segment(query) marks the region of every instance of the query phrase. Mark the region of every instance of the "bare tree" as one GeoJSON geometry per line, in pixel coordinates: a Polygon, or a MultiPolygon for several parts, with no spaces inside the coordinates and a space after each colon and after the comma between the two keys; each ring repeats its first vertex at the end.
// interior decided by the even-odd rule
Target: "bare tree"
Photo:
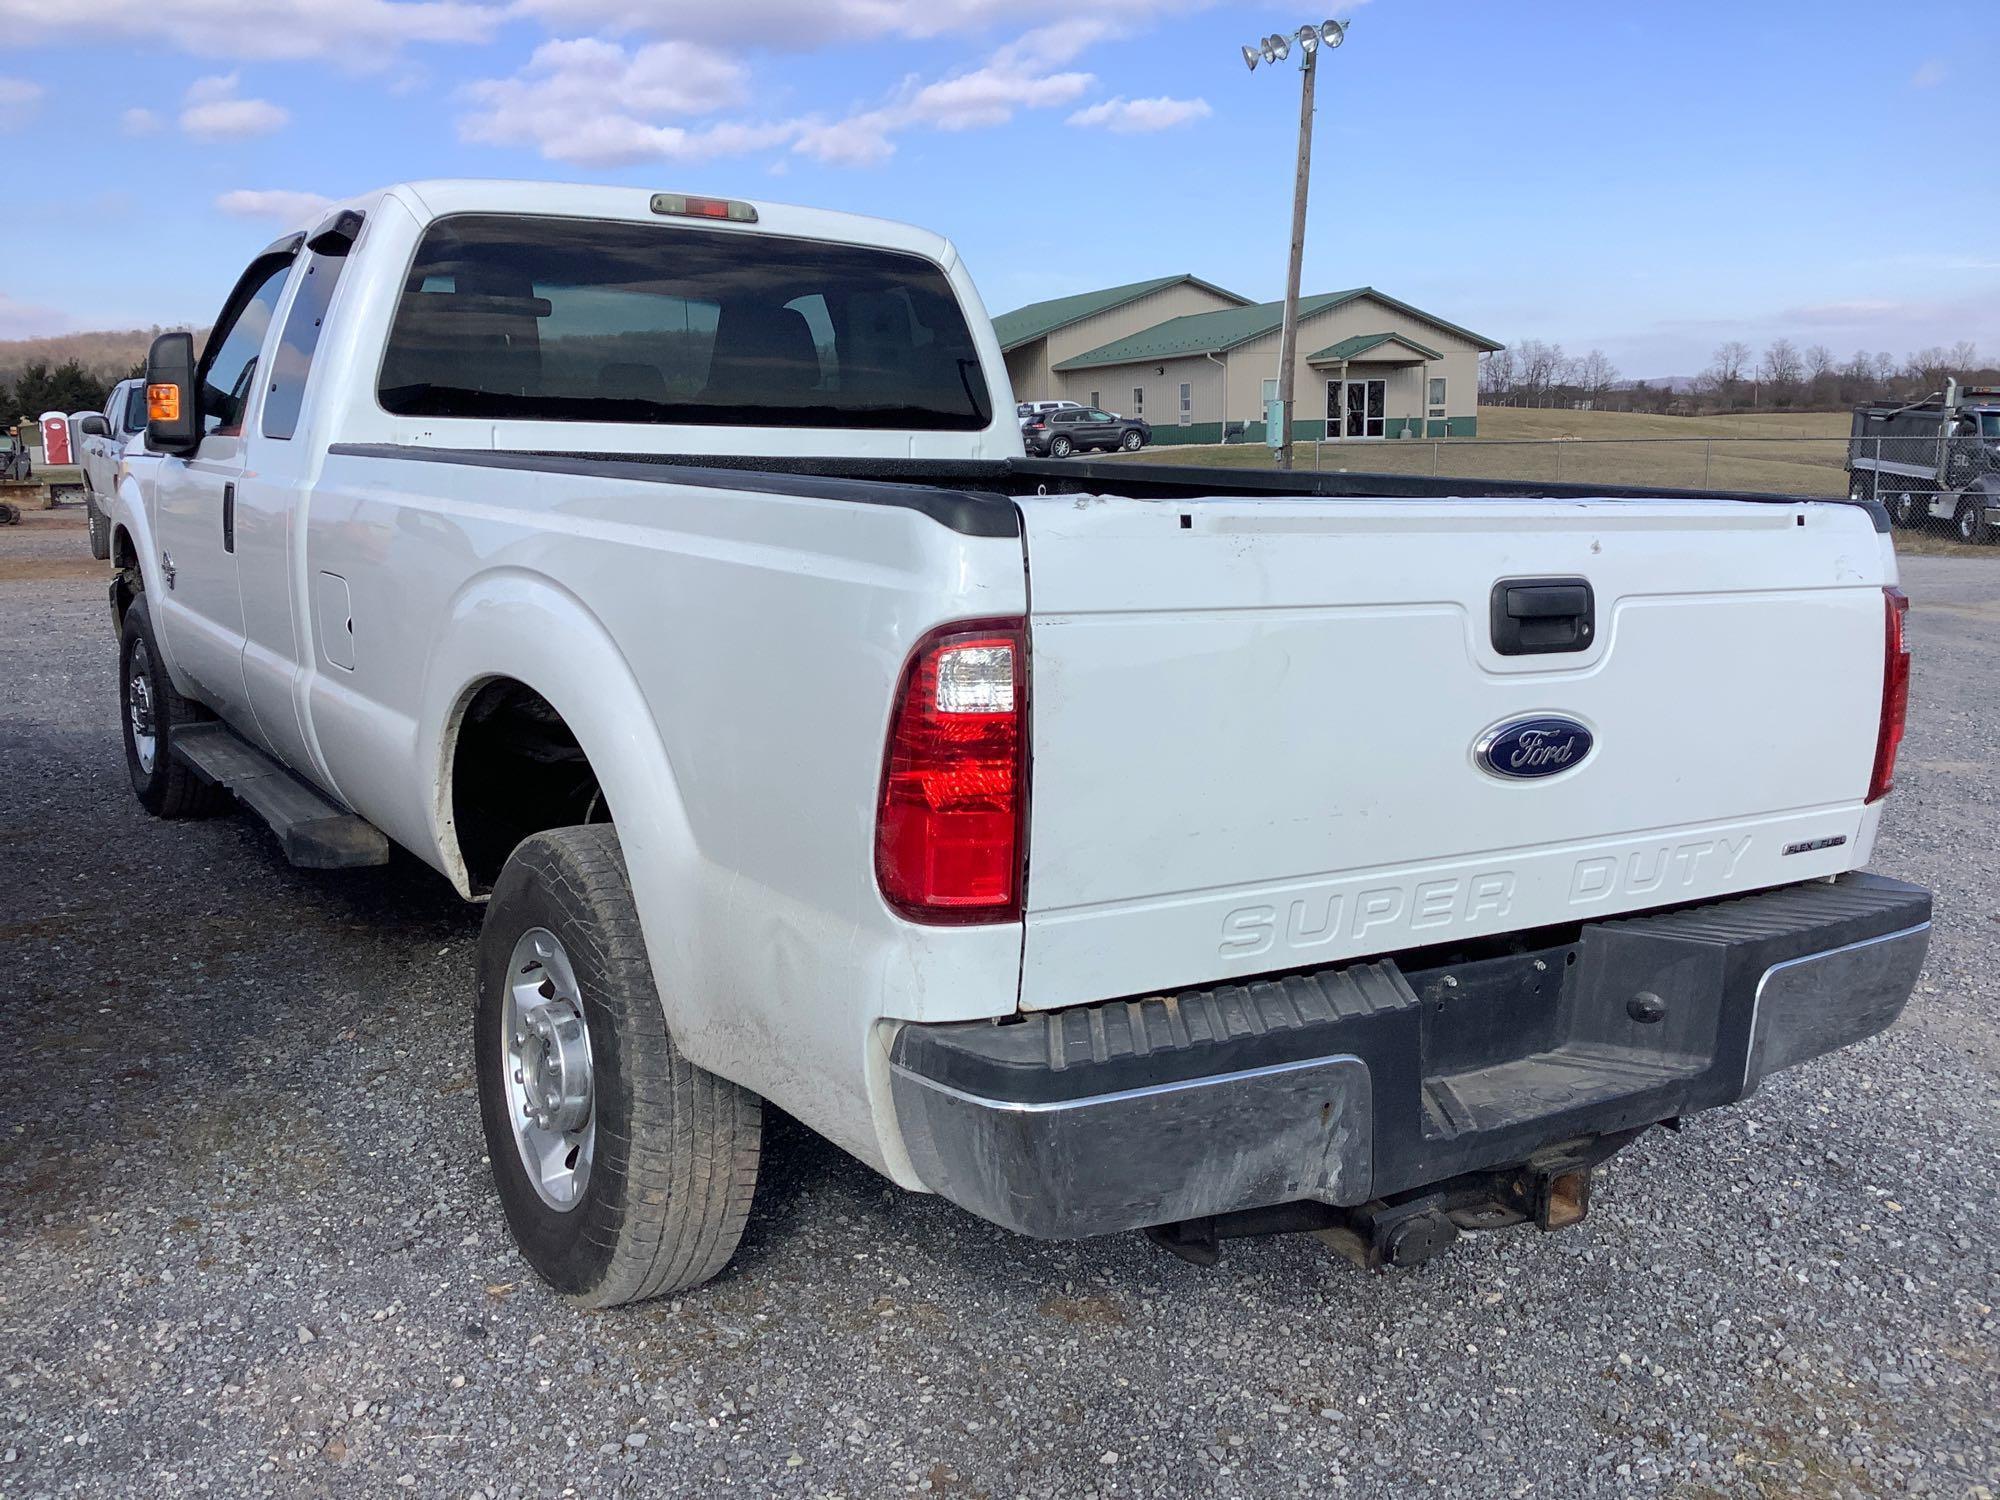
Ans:
{"type": "Polygon", "coordinates": [[[1592,349],[1576,363],[1575,382],[1594,403],[1600,401],[1619,377],[1617,369],[1601,350],[1592,349]]]}
{"type": "Polygon", "coordinates": [[[1952,352],[1940,346],[1931,346],[1912,353],[1905,363],[1904,371],[1916,388],[1916,393],[1921,395],[1942,389],[1946,376],[1952,373],[1954,366],[1952,352]]]}
{"type": "Polygon", "coordinates": [[[1979,368],[1979,363],[1976,345],[1972,340],[1961,340],[1954,344],[1950,352],[1950,356],[1953,372],[1962,379],[1979,368]]]}
{"type": "Polygon", "coordinates": [[[1544,405],[1553,402],[1556,389],[1562,382],[1567,359],[1559,345],[1531,339],[1522,341],[1518,348],[1517,380],[1523,394],[1525,405],[1544,405]]]}
{"type": "Polygon", "coordinates": [[[1795,345],[1788,339],[1781,337],[1769,344],[1758,364],[1757,375],[1764,388],[1762,397],[1774,404],[1789,404],[1804,372],[1804,362],[1795,345]]]}
{"type": "Polygon", "coordinates": [[[1490,404],[1503,405],[1511,404],[1515,385],[1515,356],[1512,349],[1503,348],[1483,355],[1479,366],[1479,391],[1481,398],[1490,404]]]}
{"type": "Polygon", "coordinates": [[[1816,383],[1826,380],[1835,373],[1835,360],[1829,348],[1823,344],[1812,344],[1803,353],[1806,380],[1816,383]]]}
{"type": "Polygon", "coordinates": [[[1701,378],[1715,392],[1725,405],[1733,404],[1752,360],[1752,350],[1741,340],[1732,340],[1719,345],[1713,355],[1711,364],[1701,378]]]}

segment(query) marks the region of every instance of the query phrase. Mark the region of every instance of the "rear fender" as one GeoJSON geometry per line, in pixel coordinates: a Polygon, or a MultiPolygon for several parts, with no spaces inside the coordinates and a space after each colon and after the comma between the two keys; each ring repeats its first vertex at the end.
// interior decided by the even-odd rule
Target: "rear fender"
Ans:
{"type": "Polygon", "coordinates": [[[479,575],[456,595],[431,654],[417,744],[430,748],[429,814],[437,865],[466,896],[472,889],[452,816],[453,763],[464,712],[477,690],[497,678],[512,678],[541,694],[566,722],[590,763],[617,827],[658,990],[676,1040],[702,1033],[686,1009],[698,991],[691,968],[689,935],[674,922],[693,911],[698,857],[676,777],[646,699],[626,659],[598,618],[577,597],[539,574],[507,568],[479,575]]]}

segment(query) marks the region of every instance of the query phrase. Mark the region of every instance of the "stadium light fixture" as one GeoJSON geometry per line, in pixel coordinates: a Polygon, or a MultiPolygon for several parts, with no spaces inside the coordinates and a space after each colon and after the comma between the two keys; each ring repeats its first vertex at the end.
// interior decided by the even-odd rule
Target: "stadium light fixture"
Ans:
{"type": "Polygon", "coordinates": [[[1280,345],[1279,422],[1272,436],[1278,468],[1292,468],[1290,436],[1293,424],[1298,315],[1305,220],[1308,189],[1317,51],[1340,47],[1350,23],[1329,19],[1316,26],[1310,23],[1301,26],[1293,37],[1272,33],[1253,46],[1243,46],[1240,51],[1247,68],[1254,73],[1259,60],[1272,64],[1288,59],[1295,39],[1301,53],[1302,92],[1300,128],[1288,272],[1280,345]]]}

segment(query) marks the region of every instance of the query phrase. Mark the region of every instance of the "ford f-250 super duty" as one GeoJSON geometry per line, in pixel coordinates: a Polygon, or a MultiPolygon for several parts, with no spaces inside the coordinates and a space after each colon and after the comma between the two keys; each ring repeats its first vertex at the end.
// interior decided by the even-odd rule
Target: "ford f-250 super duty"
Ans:
{"type": "Polygon", "coordinates": [[[149,358],[147,454],[128,458],[111,504],[124,728],[132,785],[155,814],[189,817],[235,793],[304,865],[372,864],[398,843],[485,907],[472,1042],[493,1179],[525,1258],[558,1289],[599,1306],[698,1284],[728,1262],[751,1203],[767,1099],[897,1182],[1036,1237],[1138,1230],[1198,1261],[1229,1235],[1311,1228],[1371,1265],[1420,1261],[1467,1227],[1576,1221],[1595,1165],[1647,1127],[1745,1097],[1766,1075],[1886,1027],[1910,994],[1929,933],[1927,893],[1859,870],[1869,857],[1902,730],[1908,664],[1886,516],[1872,503],[1027,461],[991,325],[952,245],[920,230],[820,211],[605,188],[438,181],[357,198],[252,260],[197,359],[188,334],[163,335],[149,358]]]}

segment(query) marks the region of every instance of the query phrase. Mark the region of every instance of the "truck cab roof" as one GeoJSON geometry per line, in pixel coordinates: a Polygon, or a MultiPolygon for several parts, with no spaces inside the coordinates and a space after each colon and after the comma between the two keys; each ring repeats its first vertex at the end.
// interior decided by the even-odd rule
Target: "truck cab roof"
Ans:
{"type": "MultiPolygon", "coordinates": [[[[395,199],[421,221],[468,213],[501,213],[658,223],[671,221],[652,209],[652,200],[659,192],[676,190],[507,179],[439,178],[405,181],[334,203],[325,214],[351,208],[365,213],[386,199],[395,199]]],[[[794,237],[871,245],[921,255],[948,267],[957,261],[956,249],[947,237],[914,225],[870,216],[752,199],[723,199],[748,205],[757,215],[753,223],[739,223],[706,219],[694,221],[734,232],[782,234],[794,237]]],[[[309,232],[325,217],[295,227],[309,232]]]]}

